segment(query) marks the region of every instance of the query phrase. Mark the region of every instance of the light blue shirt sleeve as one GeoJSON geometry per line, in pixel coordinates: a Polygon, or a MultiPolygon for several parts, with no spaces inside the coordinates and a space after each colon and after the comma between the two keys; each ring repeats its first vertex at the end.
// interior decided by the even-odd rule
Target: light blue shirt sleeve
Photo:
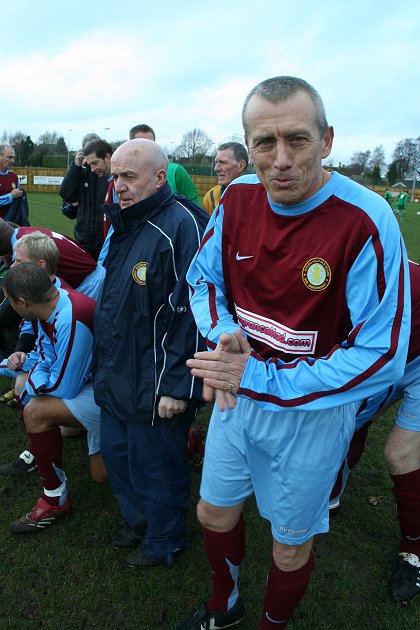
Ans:
{"type": "Polygon", "coordinates": [[[48,325],[52,327],[49,336],[39,322],[39,329],[36,350],[28,354],[22,369],[28,372],[28,380],[20,397],[24,406],[33,397],[41,394],[70,399],[78,395],[87,381],[91,371],[93,334],[91,330],[81,321],[73,317],[73,307],[66,291],[59,289],[61,296],[55,311],[48,320],[48,325]]]}
{"type": "Polygon", "coordinates": [[[223,208],[221,204],[217,211],[212,215],[202,240],[201,245],[191,264],[187,274],[187,280],[190,286],[190,303],[198,328],[205,339],[209,348],[214,350],[222,333],[235,333],[238,327],[232,316],[227,309],[222,264],[222,244],[223,208]]]}
{"type": "MultiPolygon", "coordinates": [[[[85,375],[90,372],[91,361],[92,333],[85,325],[78,321],[75,324],[74,336],[71,322],[57,322],[56,341],[53,352],[46,353],[42,361],[40,361],[31,369],[26,386],[26,392],[31,397],[41,394],[46,394],[60,398],[74,398],[81,390],[85,382],[85,375]]],[[[23,369],[30,367],[25,362],[23,369]]]]}
{"type": "MultiPolygon", "coordinates": [[[[10,205],[11,204],[13,200],[12,193],[10,192],[4,195],[0,195],[0,206],[6,205],[10,205]]],[[[20,188],[20,183],[18,178],[18,183],[17,188],[20,188]]],[[[3,174],[7,174],[8,171],[5,172],[7,173],[3,173],[3,174]]],[[[0,175],[2,174],[1,172],[0,175]]]]}
{"type": "Polygon", "coordinates": [[[106,261],[108,254],[110,242],[111,237],[114,231],[114,229],[112,225],[111,225],[109,229],[106,237],[101,249],[98,260],[98,263],[105,267],[106,267],[106,261]]]}

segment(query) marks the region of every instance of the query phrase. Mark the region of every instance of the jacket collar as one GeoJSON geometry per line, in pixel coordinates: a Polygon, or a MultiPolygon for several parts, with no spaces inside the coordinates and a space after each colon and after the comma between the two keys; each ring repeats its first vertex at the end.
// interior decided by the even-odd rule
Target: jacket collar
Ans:
{"type": "Polygon", "coordinates": [[[109,218],[116,232],[128,229],[140,225],[148,220],[153,216],[159,212],[174,199],[174,195],[168,183],[166,183],[160,190],[151,196],[122,210],[118,204],[111,204],[103,206],[105,213],[109,218]]]}

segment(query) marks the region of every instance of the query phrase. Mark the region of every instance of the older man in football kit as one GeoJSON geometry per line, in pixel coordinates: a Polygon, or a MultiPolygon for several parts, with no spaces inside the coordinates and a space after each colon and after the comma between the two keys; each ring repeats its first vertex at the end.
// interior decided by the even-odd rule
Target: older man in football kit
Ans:
{"type": "Polygon", "coordinates": [[[218,400],[209,427],[198,511],[212,573],[212,594],[210,600],[199,608],[179,629],[224,628],[240,622],[244,615],[244,605],[238,591],[238,570],[245,552],[243,508],[246,500],[254,492],[260,514],[271,522],[273,550],[259,630],[284,628],[307,587],[315,560],[311,551],[314,534],[328,531],[328,497],[351,438],[360,400],[394,382],[403,372],[407,349],[410,321],[407,260],[398,225],[387,203],[379,196],[339,174],[326,172],[321,163],[331,152],[333,137],[319,94],[306,81],[293,77],[274,77],[256,86],[244,101],[243,118],[246,142],[258,176],[241,177],[230,184],[212,218],[187,276],[191,289],[191,305],[199,328],[212,352],[199,353],[188,362],[193,374],[204,378],[206,398],[215,390],[218,400]]]}

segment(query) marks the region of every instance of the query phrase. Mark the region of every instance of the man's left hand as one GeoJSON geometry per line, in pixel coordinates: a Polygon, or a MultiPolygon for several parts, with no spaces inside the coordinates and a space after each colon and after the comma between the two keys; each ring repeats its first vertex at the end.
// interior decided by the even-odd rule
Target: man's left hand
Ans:
{"type": "Polygon", "coordinates": [[[243,373],[251,351],[251,347],[239,328],[235,335],[227,334],[221,335],[219,343],[214,352],[199,352],[194,355],[194,359],[187,360],[187,365],[191,370],[191,374],[204,380],[203,396],[205,400],[212,400],[214,391],[220,411],[236,406],[236,400],[235,396],[238,390],[243,373]]]}
{"type": "Polygon", "coordinates": [[[178,414],[182,413],[186,410],[187,406],[187,402],[183,400],[179,400],[168,396],[161,396],[158,406],[158,412],[160,417],[169,419],[178,414]]]}

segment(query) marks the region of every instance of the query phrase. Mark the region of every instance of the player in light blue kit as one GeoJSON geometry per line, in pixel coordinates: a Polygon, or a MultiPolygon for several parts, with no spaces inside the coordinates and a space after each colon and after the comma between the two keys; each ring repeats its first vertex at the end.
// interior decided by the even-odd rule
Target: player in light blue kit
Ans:
{"type": "Polygon", "coordinates": [[[13,533],[34,533],[68,514],[70,506],[65,475],[62,466],[62,454],[63,444],[59,425],[84,426],[87,430],[92,474],[97,481],[104,481],[106,476],[99,450],[99,410],[94,402],[90,376],[92,355],[94,300],[80,293],[57,288],[52,284],[48,274],[35,263],[22,263],[10,270],[3,283],[3,290],[10,303],[23,319],[35,322],[37,333],[36,349],[28,354],[18,351],[9,357],[6,364],[0,365],[2,374],[14,375],[23,373],[19,387],[19,395],[31,451],[35,457],[43,487],[41,496],[32,510],[27,514],[13,523],[11,527],[13,533]]]}
{"type": "Polygon", "coordinates": [[[210,222],[187,277],[191,287],[191,305],[199,328],[212,352],[199,353],[187,363],[195,376],[204,378],[206,397],[215,389],[221,406],[214,409],[209,428],[198,512],[212,573],[212,596],[179,629],[225,628],[240,622],[244,615],[244,605],[238,591],[238,572],[245,551],[243,509],[247,497],[254,493],[260,514],[271,522],[273,550],[259,630],[284,628],[307,588],[314,562],[311,550],[314,535],[328,530],[328,498],[353,433],[356,413],[362,399],[391,384],[402,375],[406,358],[410,321],[408,264],[399,228],[388,204],[379,196],[338,174],[324,171],[322,161],[331,151],[333,136],[319,94],[305,81],[292,77],[275,77],[256,86],[244,101],[243,122],[248,150],[258,175],[239,178],[228,187],[210,222]],[[238,325],[247,336],[247,342],[238,330],[238,325]]]}

